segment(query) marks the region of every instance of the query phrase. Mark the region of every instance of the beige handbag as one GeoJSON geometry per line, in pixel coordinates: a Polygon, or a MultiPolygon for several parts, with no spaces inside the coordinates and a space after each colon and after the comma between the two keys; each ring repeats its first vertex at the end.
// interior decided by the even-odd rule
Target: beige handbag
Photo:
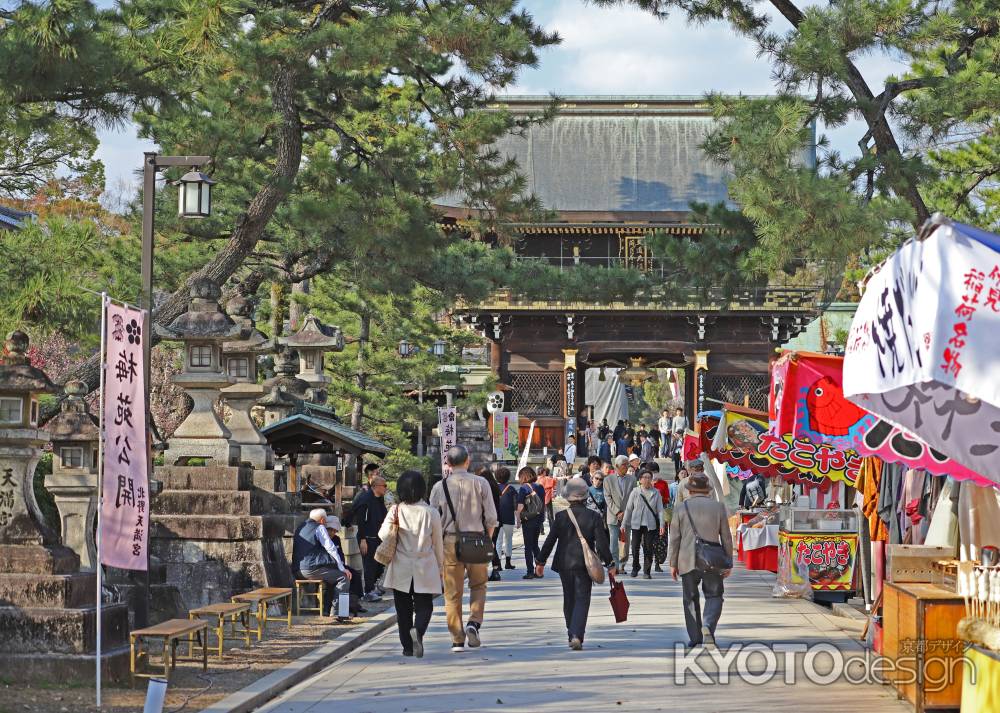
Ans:
{"type": "Polygon", "coordinates": [[[594,583],[601,584],[605,581],[605,569],[595,553],[583,536],[575,516],[571,509],[567,509],[567,513],[576,530],[583,552],[584,561],[587,571],[594,583]]]}
{"type": "Polygon", "coordinates": [[[394,518],[388,535],[386,539],[382,540],[375,552],[374,559],[382,565],[388,566],[394,558],[397,546],[399,525],[399,521],[402,516],[399,504],[397,504],[394,518]]]}

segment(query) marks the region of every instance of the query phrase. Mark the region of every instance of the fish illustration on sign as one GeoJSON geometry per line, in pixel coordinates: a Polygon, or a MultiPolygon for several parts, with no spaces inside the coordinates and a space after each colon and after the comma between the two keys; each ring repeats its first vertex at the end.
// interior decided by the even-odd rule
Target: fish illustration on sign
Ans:
{"type": "Polygon", "coordinates": [[[810,430],[832,436],[847,436],[852,428],[867,415],[867,411],[845,399],[841,386],[828,376],[823,376],[810,386],[806,396],[810,430]]]}

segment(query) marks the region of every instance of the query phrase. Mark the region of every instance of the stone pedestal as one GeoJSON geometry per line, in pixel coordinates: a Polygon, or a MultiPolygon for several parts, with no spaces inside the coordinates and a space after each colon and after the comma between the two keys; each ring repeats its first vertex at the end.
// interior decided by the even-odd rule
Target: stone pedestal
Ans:
{"type": "Polygon", "coordinates": [[[166,583],[177,587],[185,606],[192,607],[227,600],[231,595],[261,586],[291,586],[291,575],[287,553],[294,530],[303,517],[297,511],[297,494],[284,494],[284,481],[272,471],[238,467],[210,466],[199,467],[163,466],[155,471],[164,488],[152,504],[150,551],[165,567],[166,583]]]}
{"type": "MultiPolygon", "coordinates": [[[[43,525],[33,491],[34,470],[49,434],[37,427],[37,395],[55,390],[43,372],[30,366],[26,358],[27,336],[16,332],[6,341],[7,354],[0,358],[0,397],[11,400],[5,413],[17,413],[10,407],[14,399],[22,400],[21,417],[0,423],[0,669],[12,673],[18,681],[53,679],[63,682],[75,679],[87,680],[93,676],[96,624],[96,574],[78,572],[80,562],[75,552],[59,544],[56,536],[43,525]]],[[[121,604],[103,608],[104,666],[112,678],[128,673],[127,629],[128,611],[121,604]]]]}
{"type": "Polygon", "coordinates": [[[182,373],[174,377],[174,381],[191,397],[194,403],[192,411],[170,438],[164,456],[165,464],[184,465],[194,458],[203,459],[217,465],[234,465],[238,463],[240,448],[231,441],[231,433],[213,409],[215,400],[219,397],[221,388],[229,385],[229,380],[214,374],[188,374],[182,373]]]}
{"type": "Polygon", "coordinates": [[[222,394],[231,409],[232,414],[227,425],[230,432],[230,442],[239,449],[238,464],[249,465],[258,470],[269,470],[273,468],[273,453],[251,417],[251,411],[265,392],[262,386],[249,383],[238,383],[222,390],[222,394]]]}

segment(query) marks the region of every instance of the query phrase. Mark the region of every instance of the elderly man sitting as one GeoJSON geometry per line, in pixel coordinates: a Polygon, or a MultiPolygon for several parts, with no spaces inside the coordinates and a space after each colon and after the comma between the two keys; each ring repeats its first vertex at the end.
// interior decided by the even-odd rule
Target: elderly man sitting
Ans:
{"type": "MultiPolygon", "coordinates": [[[[337,598],[336,594],[346,589],[351,592],[350,603],[351,614],[362,612],[358,604],[360,592],[360,581],[358,573],[347,566],[341,549],[328,532],[328,528],[336,532],[340,529],[339,519],[334,516],[328,517],[325,509],[317,508],[309,512],[309,518],[296,531],[293,544],[293,572],[305,579],[318,579],[323,581],[326,589],[324,612],[325,617],[331,615],[334,604],[337,598]]],[[[342,620],[348,618],[348,612],[338,612],[338,619],[342,620]]]]}

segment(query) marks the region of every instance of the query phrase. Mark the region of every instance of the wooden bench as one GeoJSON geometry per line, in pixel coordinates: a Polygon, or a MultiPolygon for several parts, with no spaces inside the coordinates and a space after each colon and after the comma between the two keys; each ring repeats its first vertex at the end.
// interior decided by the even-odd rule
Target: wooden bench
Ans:
{"type": "Polygon", "coordinates": [[[284,600],[287,613],[287,623],[290,630],[292,623],[292,588],[269,588],[265,587],[231,597],[232,602],[243,602],[251,604],[251,614],[256,616],[257,627],[256,632],[258,641],[262,640],[268,619],[267,609],[269,604],[284,600]]]}
{"type": "Polygon", "coordinates": [[[249,621],[251,604],[243,601],[238,603],[219,603],[196,608],[189,611],[189,620],[204,619],[215,620],[214,632],[217,638],[219,659],[223,660],[226,620],[230,622],[233,636],[237,635],[236,625],[237,619],[242,623],[245,644],[249,647],[251,643],[251,631],[249,621]]]}
{"type": "Polygon", "coordinates": [[[295,612],[298,616],[303,612],[316,612],[317,616],[322,617],[324,612],[324,582],[320,579],[307,579],[303,578],[294,580],[295,596],[295,612]],[[312,607],[303,606],[303,598],[311,597],[315,598],[318,606],[312,607]],[[316,586],[316,592],[308,590],[309,586],[316,586]]]}
{"type": "Polygon", "coordinates": [[[156,625],[130,632],[130,671],[133,683],[136,677],[154,678],[161,674],[138,672],[136,663],[144,657],[149,658],[149,650],[143,651],[143,641],[156,638],[163,642],[163,677],[169,682],[171,673],[176,664],[176,648],[179,641],[187,637],[189,645],[188,655],[190,659],[192,653],[193,637],[196,635],[201,645],[203,670],[207,670],[207,623],[201,620],[171,619],[156,625]]]}

